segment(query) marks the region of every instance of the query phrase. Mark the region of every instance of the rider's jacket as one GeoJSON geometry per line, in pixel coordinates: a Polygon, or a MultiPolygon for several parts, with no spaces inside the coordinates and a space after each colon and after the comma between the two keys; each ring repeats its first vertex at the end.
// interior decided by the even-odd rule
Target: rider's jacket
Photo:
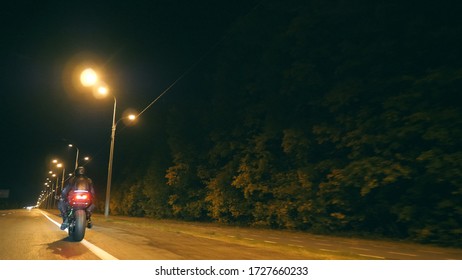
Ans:
{"type": "Polygon", "coordinates": [[[61,194],[61,198],[67,202],[68,194],[76,190],[86,190],[90,192],[93,198],[95,195],[93,183],[91,179],[84,175],[77,175],[72,177],[68,180],[68,181],[61,194]]]}

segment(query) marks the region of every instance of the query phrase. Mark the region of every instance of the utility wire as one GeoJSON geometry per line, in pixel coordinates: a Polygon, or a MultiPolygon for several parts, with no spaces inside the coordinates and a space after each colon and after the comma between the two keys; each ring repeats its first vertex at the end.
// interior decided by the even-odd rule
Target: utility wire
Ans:
{"type": "MultiPolygon", "coordinates": [[[[212,45],[207,52],[206,52],[181,75],[169,86],[157,97],[139,113],[136,117],[137,118],[140,116],[147,110],[155,103],[164,95],[176,84],[182,79],[193,69],[206,57],[225,39],[225,36],[222,36],[217,42],[212,45]]],[[[261,0],[251,9],[244,15],[246,16],[251,13],[259,7],[265,0],[261,0]]]]}
{"type": "Polygon", "coordinates": [[[224,40],[224,37],[218,41],[205,53],[194,63],[181,75],[170,85],[157,97],[139,113],[136,117],[137,118],[141,115],[147,110],[164,95],[176,84],[182,79],[204,59],[211,52],[224,40]]]}
{"type": "MultiPolygon", "coordinates": [[[[171,84],[158,96],[151,102],[141,111],[136,116],[137,119],[163,96],[174,86],[188,74],[203,60],[215,49],[227,38],[224,34],[223,36],[214,43],[206,52],[187,69],[171,84]]],[[[265,0],[261,0],[241,17],[245,17],[255,11],[265,0]]],[[[103,152],[103,148],[102,146],[93,158],[93,159],[103,152]]],[[[123,127],[119,132],[123,131],[127,127],[123,127]]],[[[85,163],[86,164],[89,162],[85,163]]]]}

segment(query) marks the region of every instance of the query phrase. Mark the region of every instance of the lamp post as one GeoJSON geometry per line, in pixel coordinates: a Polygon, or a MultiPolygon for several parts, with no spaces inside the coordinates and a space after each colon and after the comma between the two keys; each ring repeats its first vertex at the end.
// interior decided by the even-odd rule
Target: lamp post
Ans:
{"type": "MultiPolygon", "coordinates": [[[[108,166],[107,185],[106,193],[105,210],[105,218],[108,218],[109,214],[110,198],[110,193],[112,180],[112,176],[113,158],[114,152],[115,138],[116,128],[119,121],[126,118],[121,118],[116,123],[116,111],[117,101],[115,96],[113,96],[114,100],[113,115],[112,122],[111,135],[111,139],[110,150],[108,166]]],[[[135,120],[136,116],[134,115],[129,115],[127,118],[132,121],[135,120]]]]}
{"type": "Polygon", "coordinates": [[[53,171],[53,163],[55,166],[58,162],[58,160],[57,159],[53,159],[50,164],[50,168],[49,173],[51,177],[56,177],[56,183],[54,183],[50,180],[51,187],[50,208],[53,209],[55,202],[55,193],[53,193],[57,190],[58,184],[58,175],[56,175],[53,171]],[[53,185],[55,185],[54,189],[53,186],[53,185]]]}
{"type": "Polygon", "coordinates": [[[55,194],[56,196],[55,192],[57,192],[57,187],[58,189],[59,180],[58,182],[59,176],[56,174],[52,174],[52,177],[56,177],[56,181],[54,190],[53,188],[53,184],[52,183],[51,198],[51,209],[55,209],[54,208],[56,201],[55,194]]]}
{"type": "MultiPolygon", "coordinates": [[[[116,128],[119,121],[125,118],[122,118],[116,122],[116,117],[117,101],[116,96],[112,95],[114,100],[112,121],[111,132],[111,138],[109,159],[108,163],[107,186],[106,191],[105,211],[104,213],[106,219],[109,215],[110,195],[112,180],[112,173],[113,161],[115,138],[116,128]]],[[[93,87],[94,91],[99,95],[106,96],[109,92],[108,88],[103,82],[99,81],[97,73],[91,68],[87,68],[82,72],[80,76],[80,80],[83,86],[88,87],[93,87]]],[[[132,121],[136,119],[135,115],[131,115],[127,117],[127,118],[132,121]]]]}
{"type": "MultiPolygon", "coordinates": [[[[114,100],[113,112],[111,134],[111,139],[109,160],[108,164],[107,185],[106,193],[105,210],[104,214],[107,219],[109,215],[110,193],[112,177],[112,170],[113,160],[114,144],[115,138],[116,124],[115,120],[116,114],[117,100],[115,96],[113,96],[114,100]]],[[[81,72],[80,79],[82,85],[86,87],[91,87],[95,88],[96,92],[101,95],[107,95],[108,91],[107,87],[98,84],[98,75],[92,68],[88,68],[81,72]]]]}
{"type": "Polygon", "coordinates": [[[57,166],[58,168],[62,168],[62,172],[61,185],[61,191],[62,193],[64,183],[65,169],[64,165],[62,163],[58,163],[57,166]]]}
{"type": "Polygon", "coordinates": [[[45,184],[45,197],[44,195],[45,204],[44,208],[47,209],[48,209],[49,199],[48,200],[49,194],[48,196],[49,192],[49,178],[47,178],[47,182],[45,184]]]}
{"type": "Polygon", "coordinates": [[[110,151],[108,167],[107,184],[106,194],[105,209],[105,216],[107,219],[109,215],[110,193],[112,177],[112,173],[113,157],[115,138],[116,124],[115,120],[116,112],[116,108],[117,102],[115,96],[114,97],[114,101],[113,116],[112,121],[111,138],[110,151]]]}
{"type": "Polygon", "coordinates": [[[76,153],[75,166],[74,170],[76,170],[78,166],[79,150],[80,149],[76,146],[72,144],[67,145],[70,147],[72,147],[76,148],[76,153]]]}

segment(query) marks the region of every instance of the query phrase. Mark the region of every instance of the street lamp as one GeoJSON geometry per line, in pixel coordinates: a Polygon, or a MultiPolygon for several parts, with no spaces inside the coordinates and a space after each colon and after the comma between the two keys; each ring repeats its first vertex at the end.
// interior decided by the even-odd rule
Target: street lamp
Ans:
{"type": "MultiPolygon", "coordinates": [[[[115,137],[116,128],[117,124],[120,120],[116,122],[116,117],[117,99],[113,94],[114,103],[113,107],[113,111],[111,131],[111,139],[109,159],[108,165],[107,184],[106,194],[105,209],[104,215],[107,219],[109,215],[110,193],[112,178],[113,156],[114,151],[115,137]]],[[[80,79],[83,86],[88,87],[93,87],[96,93],[101,96],[105,96],[109,93],[109,89],[105,84],[98,80],[98,76],[96,72],[90,68],[86,68],[81,74],[80,79]]],[[[130,121],[135,119],[134,115],[129,116],[130,121]]]]}
{"type": "Polygon", "coordinates": [[[58,177],[58,175],[53,173],[52,176],[52,177],[56,177],[56,181],[54,190],[53,188],[53,184],[52,182],[51,199],[51,207],[53,210],[56,201],[56,197],[55,196],[57,192],[59,182],[58,184],[59,175],[58,177]]]}
{"type": "MultiPolygon", "coordinates": [[[[116,106],[117,102],[115,96],[113,96],[114,98],[114,106],[112,123],[111,134],[111,138],[110,151],[108,167],[107,186],[106,194],[105,211],[105,216],[107,219],[109,215],[110,193],[112,178],[113,157],[114,151],[115,138],[116,128],[118,123],[125,118],[120,118],[117,122],[115,121],[116,111],[116,106]]],[[[135,120],[135,115],[131,115],[127,117],[130,120],[135,120]]]]}
{"type": "Polygon", "coordinates": [[[116,124],[115,120],[116,112],[116,106],[117,102],[115,96],[113,96],[114,99],[113,116],[112,120],[111,137],[110,151],[108,167],[107,186],[106,194],[105,209],[105,217],[108,218],[109,214],[110,194],[112,175],[113,155],[115,138],[116,124]]]}
{"type": "Polygon", "coordinates": [[[64,186],[64,182],[65,168],[63,164],[62,163],[58,163],[56,166],[59,168],[62,168],[62,172],[61,187],[61,191],[63,190],[64,186]]]}
{"type": "Polygon", "coordinates": [[[98,76],[96,72],[91,68],[86,68],[88,69],[83,70],[80,76],[80,80],[83,86],[88,87],[90,87],[94,85],[98,80],[98,76]]]}
{"type": "Polygon", "coordinates": [[[78,147],[72,144],[67,145],[70,147],[72,147],[76,148],[76,153],[75,166],[74,170],[76,170],[78,166],[79,149],[78,147]]]}

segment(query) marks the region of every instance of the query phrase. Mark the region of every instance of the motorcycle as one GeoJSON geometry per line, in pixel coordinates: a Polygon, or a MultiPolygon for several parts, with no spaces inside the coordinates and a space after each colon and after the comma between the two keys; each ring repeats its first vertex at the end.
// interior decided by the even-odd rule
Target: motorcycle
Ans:
{"type": "Polygon", "coordinates": [[[91,193],[85,190],[75,190],[69,194],[68,198],[70,209],[68,216],[69,227],[68,230],[69,237],[70,237],[75,241],[80,241],[84,238],[85,232],[87,225],[88,220],[87,213],[86,209],[92,204],[92,200],[91,193]]]}

